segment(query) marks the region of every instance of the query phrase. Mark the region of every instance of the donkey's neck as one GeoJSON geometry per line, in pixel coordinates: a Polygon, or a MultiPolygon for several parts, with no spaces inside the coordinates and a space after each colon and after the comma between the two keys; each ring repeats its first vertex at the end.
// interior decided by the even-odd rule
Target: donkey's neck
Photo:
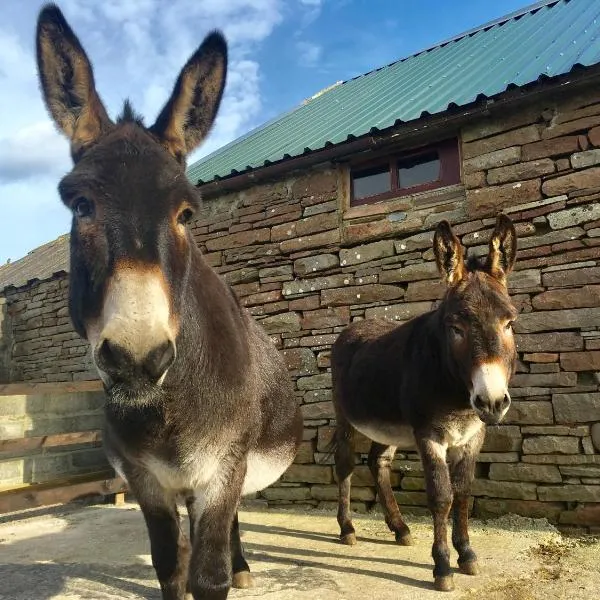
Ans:
{"type": "Polygon", "coordinates": [[[250,364],[250,348],[248,320],[233,291],[213,269],[208,265],[199,252],[193,252],[188,282],[182,298],[180,332],[177,342],[178,357],[173,366],[183,374],[193,373],[207,381],[216,380],[223,384],[235,385],[237,381],[242,379],[250,364]]]}

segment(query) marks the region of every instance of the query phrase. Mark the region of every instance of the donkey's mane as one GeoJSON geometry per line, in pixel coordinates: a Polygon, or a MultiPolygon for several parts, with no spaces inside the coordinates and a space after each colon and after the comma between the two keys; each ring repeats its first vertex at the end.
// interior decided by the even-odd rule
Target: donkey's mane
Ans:
{"type": "Polygon", "coordinates": [[[143,117],[135,112],[128,98],[124,102],[123,109],[122,113],[118,116],[117,121],[118,124],[127,123],[133,123],[143,127],[144,126],[143,117]]]}
{"type": "Polygon", "coordinates": [[[486,263],[484,257],[478,257],[474,255],[466,257],[465,261],[466,267],[468,272],[482,271],[486,271],[486,263]]]}

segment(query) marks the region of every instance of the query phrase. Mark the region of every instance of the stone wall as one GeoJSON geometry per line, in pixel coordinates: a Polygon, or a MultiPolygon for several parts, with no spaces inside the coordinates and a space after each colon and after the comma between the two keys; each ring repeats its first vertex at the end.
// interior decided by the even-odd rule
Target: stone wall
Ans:
{"type": "MultiPolygon", "coordinates": [[[[441,218],[449,219],[471,254],[484,254],[497,212],[504,209],[517,225],[520,252],[515,271],[510,278],[510,289],[521,314],[515,326],[520,362],[511,390],[514,402],[503,425],[489,430],[479,462],[474,491],[474,514],[493,515],[511,511],[535,517],[543,516],[566,527],[574,525],[600,526],[600,268],[600,96],[583,93],[560,102],[524,106],[522,110],[473,123],[461,131],[464,185],[361,207],[348,208],[349,175],[345,166],[327,167],[209,200],[193,231],[209,262],[231,283],[245,306],[259,319],[283,353],[292,374],[305,421],[304,443],[297,459],[278,485],[262,492],[269,503],[329,506],[338,497],[334,473],[325,451],[333,433],[334,417],[331,401],[330,346],[344,327],[356,319],[378,316],[403,321],[431,309],[442,292],[431,249],[433,230],[441,218]]],[[[422,512],[426,503],[422,473],[416,452],[403,452],[395,460],[394,484],[398,501],[407,511],[422,512]]],[[[368,443],[361,438],[352,498],[357,509],[367,509],[375,500],[372,480],[365,462],[368,443]]]]}
{"type": "MultiPolygon", "coordinates": [[[[513,512],[547,519],[565,526],[600,527],[600,98],[596,92],[568,96],[564,101],[523,105],[522,109],[481,119],[456,133],[462,138],[463,185],[360,207],[348,208],[348,169],[343,165],[330,165],[208,200],[192,230],[207,259],[232,285],[246,307],[262,323],[286,359],[305,420],[304,442],[295,463],[277,484],[261,494],[273,505],[331,506],[338,497],[330,458],[325,452],[333,432],[329,349],[339,332],[353,320],[380,315],[401,322],[431,309],[442,293],[431,250],[433,230],[440,219],[448,219],[470,253],[483,254],[498,210],[505,210],[517,224],[520,250],[515,272],[510,277],[511,293],[522,314],[515,325],[520,361],[511,389],[514,402],[503,425],[489,430],[479,462],[474,492],[474,512],[482,516],[513,512]]],[[[48,381],[93,378],[86,349],[69,324],[66,305],[66,279],[57,279],[5,293],[14,333],[12,380],[48,381]]],[[[427,512],[421,466],[415,451],[400,453],[395,460],[393,480],[398,500],[407,512],[427,512]]],[[[353,500],[355,508],[365,511],[375,500],[372,481],[365,463],[369,443],[359,437],[353,500]]]]}
{"type": "Polygon", "coordinates": [[[25,381],[30,382],[52,382],[97,379],[97,374],[92,364],[87,345],[74,331],[68,313],[68,276],[64,274],[53,279],[34,283],[20,288],[9,287],[3,292],[7,315],[10,319],[10,331],[2,332],[2,347],[10,337],[10,358],[0,381],[9,382],[25,381]]]}
{"type": "MultiPolygon", "coordinates": [[[[0,440],[15,439],[102,429],[104,392],[78,392],[78,393],[26,394],[7,396],[0,396],[0,440]]],[[[110,469],[100,443],[86,443],[38,448],[27,451],[2,452],[0,460],[0,488],[15,486],[24,483],[40,483],[68,476],[110,469]]]]}

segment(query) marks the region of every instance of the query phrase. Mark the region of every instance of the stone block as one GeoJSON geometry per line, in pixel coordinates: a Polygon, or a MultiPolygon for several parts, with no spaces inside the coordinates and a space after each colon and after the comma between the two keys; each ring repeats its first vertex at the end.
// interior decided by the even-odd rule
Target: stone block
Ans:
{"type": "Polygon", "coordinates": [[[303,218],[294,221],[273,226],[271,230],[271,241],[275,242],[299,237],[327,230],[331,230],[336,228],[338,224],[338,215],[335,213],[326,213],[303,218]]]}
{"type": "Polygon", "coordinates": [[[302,465],[292,464],[283,475],[281,479],[282,482],[293,483],[316,483],[327,484],[333,481],[332,469],[330,466],[316,465],[302,465]]]}
{"type": "Polygon", "coordinates": [[[331,388],[332,382],[331,373],[322,373],[306,377],[300,377],[297,381],[297,386],[299,390],[311,390],[320,389],[331,388]]]}
{"type": "Polygon", "coordinates": [[[352,305],[370,303],[380,301],[387,301],[396,300],[403,297],[404,293],[403,289],[393,285],[370,284],[366,285],[355,285],[347,288],[329,289],[324,289],[321,293],[321,304],[324,306],[335,306],[352,305]]]}
{"type": "Polygon", "coordinates": [[[380,283],[400,283],[409,282],[427,279],[439,279],[440,275],[435,262],[422,262],[410,265],[397,269],[380,271],[379,279],[380,283]]]}
{"type": "Polygon", "coordinates": [[[437,300],[442,298],[446,290],[446,284],[442,281],[427,280],[425,281],[415,281],[408,284],[407,290],[405,296],[405,300],[409,302],[427,300],[437,300]]]}
{"type": "Polygon", "coordinates": [[[538,312],[534,313],[521,314],[514,325],[515,332],[519,334],[546,331],[551,331],[591,327],[595,327],[600,320],[600,307],[594,308],[586,308],[570,309],[538,312]]]}
{"type": "Polygon", "coordinates": [[[568,394],[556,393],[552,395],[552,402],[557,423],[579,423],[596,422],[600,421],[600,392],[590,393],[572,393],[568,394]]]}
{"type": "Polygon", "coordinates": [[[581,131],[585,131],[599,124],[600,124],[600,116],[590,116],[578,119],[567,122],[554,125],[545,129],[542,135],[543,139],[547,139],[554,138],[581,131]]]}
{"type": "Polygon", "coordinates": [[[552,403],[548,401],[517,401],[513,400],[503,422],[507,424],[532,425],[538,425],[553,424],[554,420],[553,414],[552,403]]]}
{"type": "Polygon", "coordinates": [[[580,450],[580,442],[578,437],[562,436],[555,436],[548,435],[542,436],[526,437],[523,441],[522,450],[524,454],[551,454],[555,453],[564,454],[577,454],[580,450]]]}
{"type": "Polygon", "coordinates": [[[340,266],[349,266],[363,263],[387,257],[394,256],[394,242],[391,240],[384,240],[373,243],[354,247],[350,249],[340,249],[340,266]]]}
{"type": "Polygon", "coordinates": [[[516,146],[520,146],[537,141],[541,140],[540,125],[533,124],[510,131],[475,141],[463,144],[463,156],[465,160],[501,149],[516,146]]]}
{"type": "Polygon", "coordinates": [[[580,169],[590,167],[595,165],[600,164],[600,149],[593,149],[574,153],[571,157],[571,163],[572,167],[576,169],[580,169]]]}
{"type": "Polygon", "coordinates": [[[304,276],[309,274],[334,268],[339,265],[339,260],[337,256],[333,254],[318,254],[318,255],[301,258],[294,261],[293,265],[293,269],[296,274],[300,276],[304,276]]]}
{"type": "Polygon", "coordinates": [[[294,373],[305,375],[318,373],[315,355],[309,348],[290,348],[282,351],[281,353],[288,369],[294,373]]]}
{"type": "Polygon", "coordinates": [[[541,158],[559,156],[573,153],[579,150],[578,135],[559,137],[549,140],[544,140],[525,145],[521,148],[523,161],[529,161],[541,158]]]}
{"type": "Polygon", "coordinates": [[[582,350],[584,345],[583,339],[579,333],[569,332],[551,332],[545,333],[519,334],[515,335],[515,339],[517,348],[520,352],[546,352],[573,351],[582,350]]]}
{"type": "Polygon", "coordinates": [[[560,364],[562,369],[566,371],[600,371],[600,351],[594,351],[590,350],[586,352],[577,352],[561,353],[560,358],[560,364]]]}
{"type": "Polygon", "coordinates": [[[540,500],[545,501],[587,502],[600,502],[600,486],[596,485],[578,485],[549,486],[540,486],[538,490],[538,496],[540,500]]]}
{"type": "Polygon", "coordinates": [[[280,251],[285,254],[305,250],[330,246],[340,243],[340,233],[339,229],[336,229],[328,231],[308,235],[280,242],[279,247],[280,251]]]}
{"type": "Polygon", "coordinates": [[[295,458],[293,463],[300,464],[310,464],[315,462],[314,457],[315,447],[313,441],[305,441],[300,444],[295,458]]]}
{"type": "Polygon", "coordinates": [[[518,163],[521,159],[521,148],[518,146],[514,146],[505,148],[476,156],[472,158],[463,161],[463,174],[472,174],[476,172],[518,163]]]}
{"type": "Polygon", "coordinates": [[[431,310],[432,306],[432,302],[404,302],[406,303],[370,308],[365,311],[365,318],[369,319],[374,318],[382,318],[399,321],[405,321],[422,314],[431,310]]]}
{"type": "Polygon", "coordinates": [[[318,402],[307,404],[301,406],[301,411],[304,419],[330,419],[335,417],[333,405],[331,401],[325,402],[318,402]]]}
{"type": "Polygon", "coordinates": [[[289,312],[285,313],[281,313],[264,318],[259,321],[267,333],[272,334],[277,333],[298,331],[301,329],[300,318],[298,314],[294,312],[289,312]]]}
{"type": "Polygon", "coordinates": [[[574,387],[577,383],[577,377],[576,373],[568,372],[562,372],[558,373],[543,373],[535,374],[527,373],[514,375],[511,380],[511,387],[574,387]]]}
{"type": "Polygon", "coordinates": [[[487,173],[487,182],[491,185],[496,185],[511,182],[531,179],[550,174],[555,172],[555,164],[550,158],[543,158],[541,159],[519,163],[492,169],[487,173]]]}
{"type": "Polygon", "coordinates": [[[332,307],[312,311],[308,311],[303,314],[302,323],[302,330],[322,329],[332,327],[349,325],[350,319],[350,309],[346,306],[332,307]]]}
{"type": "Polygon", "coordinates": [[[552,310],[570,308],[574,308],[595,307],[600,306],[600,285],[585,285],[578,289],[564,289],[550,290],[537,295],[532,298],[532,306],[538,310],[552,310]]]}
{"type": "Polygon", "coordinates": [[[520,451],[522,442],[522,437],[518,426],[506,425],[486,428],[486,433],[484,443],[482,447],[482,452],[499,452],[520,451]]]}
{"type": "MultiPolygon", "coordinates": [[[[593,167],[570,173],[547,180],[542,184],[542,192],[549,197],[563,194],[567,194],[574,191],[583,190],[600,186],[600,167],[593,167]]],[[[564,227],[570,226],[567,223],[564,227]]]]}
{"type": "Polygon", "coordinates": [[[563,511],[560,515],[559,523],[563,525],[574,525],[587,527],[600,526],[600,498],[595,503],[589,504],[583,504],[578,506],[572,510],[567,511],[563,511]]]}
{"type": "MultiPolygon", "coordinates": [[[[315,485],[311,487],[311,496],[317,500],[330,501],[338,501],[338,487],[333,485],[329,486],[315,485]]],[[[370,502],[375,500],[375,493],[373,489],[368,487],[363,487],[353,486],[351,489],[351,500],[370,502]]]]}
{"type": "Polygon", "coordinates": [[[305,392],[303,399],[304,403],[324,402],[328,402],[332,400],[332,389],[317,389],[305,392]]]}
{"type": "Polygon", "coordinates": [[[493,480],[508,481],[538,482],[545,483],[559,483],[563,481],[559,469],[556,465],[540,465],[520,463],[515,464],[507,463],[495,464],[490,464],[489,478],[493,480]]]}
{"type": "Polygon", "coordinates": [[[261,496],[270,501],[275,500],[303,501],[311,499],[310,488],[308,487],[270,487],[261,491],[261,496]]]}
{"type": "Polygon", "coordinates": [[[542,198],[540,187],[541,183],[540,179],[528,180],[466,191],[466,206],[467,212],[470,218],[482,217],[491,217],[504,208],[518,204],[532,202],[542,198]]]}
{"type": "Polygon", "coordinates": [[[323,290],[323,289],[334,288],[351,285],[354,280],[352,275],[346,274],[337,274],[327,276],[302,279],[283,283],[282,293],[284,297],[288,298],[292,296],[307,293],[323,290]]]}
{"type": "Polygon", "coordinates": [[[494,481],[482,479],[474,479],[472,487],[472,496],[485,496],[493,498],[504,498],[526,500],[537,500],[536,487],[535,483],[521,482],[494,481]]]}
{"type": "Polygon", "coordinates": [[[503,516],[507,514],[515,514],[536,519],[546,519],[552,523],[556,523],[561,513],[564,509],[564,505],[559,502],[542,502],[534,500],[489,499],[485,498],[476,498],[473,514],[479,518],[491,518],[503,516]]]}
{"type": "Polygon", "coordinates": [[[413,506],[428,506],[426,492],[422,491],[414,491],[402,490],[400,491],[394,491],[394,496],[398,504],[402,505],[413,506]]]}

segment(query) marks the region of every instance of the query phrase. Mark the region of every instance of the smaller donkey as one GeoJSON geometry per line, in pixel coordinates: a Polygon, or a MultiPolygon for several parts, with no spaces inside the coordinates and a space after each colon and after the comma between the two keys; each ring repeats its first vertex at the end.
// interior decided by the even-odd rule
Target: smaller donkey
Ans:
{"type": "Polygon", "coordinates": [[[485,437],[485,424],[499,424],[510,406],[508,383],[516,366],[516,350],[512,328],[517,312],[508,295],[506,278],[515,263],[517,239],[514,227],[508,216],[500,215],[490,241],[488,256],[483,260],[469,259],[465,265],[463,249],[447,221],[440,222],[435,233],[433,244],[437,267],[449,286],[438,308],[400,325],[380,320],[365,320],[354,323],[342,332],[332,349],[333,398],[336,411],[335,464],[339,482],[339,502],[338,519],[343,544],[353,545],[357,542],[349,511],[352,472],[354,467],[353,432],[359,431],[373,441],[368,459],[387,524],[400,545],[412,545],[410,530],[402,518],[390,484],[390,465],[397,448],[417,447],[423,464],[428,502],[434,521],[433,557],[435,589],[448,592],[454,588],[447,541],[447,519],[453,506],[452,542],[457,551],[460,572],[473,575],[478,573],[477,558],[470,545],[468,533],[468,505],[476,458],[485,437]]]}

